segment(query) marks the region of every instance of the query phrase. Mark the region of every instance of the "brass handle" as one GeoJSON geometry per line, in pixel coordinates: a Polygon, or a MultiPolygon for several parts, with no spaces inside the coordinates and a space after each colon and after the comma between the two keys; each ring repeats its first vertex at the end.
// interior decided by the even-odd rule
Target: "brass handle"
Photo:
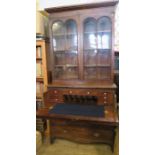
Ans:
{"type": "Polygon", "coordinates": [[[95,138],[96,137],[99,137],[100,134],[98,133],[94,133],[95,138]]]}
{"type": "Polygon", "coordinates": [[[90,94],[90,92],[87,92],[87,94],[90,94]]]}
{"type": "Polygon", "coordinates": [[[56,94],[57,92],[55,89],[54,93],[56,94]]]}

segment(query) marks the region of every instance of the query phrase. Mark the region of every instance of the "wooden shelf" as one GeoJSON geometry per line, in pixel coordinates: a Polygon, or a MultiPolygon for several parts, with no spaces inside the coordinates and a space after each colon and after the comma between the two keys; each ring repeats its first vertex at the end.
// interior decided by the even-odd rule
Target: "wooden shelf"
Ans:
{"type": "Polygon", "coordinates": [[[42,58],[38,58],[40,57],[36,58],[36,60],[42,60],[42,58]]]}
{"type": "Polygon", "coordinates": [[[40,94],[36,94],[36,99],[43,99],[43,96],[40,94]]]}
{"type": "Polygon", "coordinates": [[[36,77],[36,81],[39,82],[43,82],[44,81],[44,77],[36,77]]]}
{"type": "Polygon", "coordinates": [[[92,31],[84,32],[84,34],[93,34],[104,33],[108,33],[106,32],[111,33],[113,31],[109,30],[105,30],[103,31],[92,31]]]}
{"type": "Polygon", "coordinates": [[[49,62],[51,61],[47,59],[49,56],[49,51],[50,47],[49,44],[49,40],[36,40],[36,97],[36,101],[43,101],[43,92],[46,92],[47,90],[48,76],[48,72],[51,71],[46,69],[48,69],[47,65],[50,65],[46,62],[49,61],[49,62]],[[41,49],[37,49],[38,47],[41,49]]]}
{"type": "Polygon", "coordinates": [[[64,38],[66,34],[65,33],[63,34],[53,34],[53,38],[56,37],[62,37],[63,36],[64,38]]]}
{"type": "Polygon", "coordinates": [[[88,33],[88,35],[91,34],[96,34],[98,32],[94,31],[88,31],[90,32],[85,32],[83,33],[87,35],[88,33]]]}
{"type": "Polygon", "coordinates": [[[36,98],[36,101],[43,101],[43,99],[42,98],[38,99],[40,98],[36,98]]]}
{"type": "Polygon", "coordinates": [[[84,51],[88,51],[97,50],[97,52],[106,52],[111,50],[112,49],[108,49],[96,48],[87,48],[85,49],[84,50],[84,51]]]}
{"type": "Polygon", "coordinates": [[[111,65],[109,64],[100,65],[102,64],[96,66],[99,67],[111,67],[111,65]]]}
{"type": "Polygon", "coordinates": [[[66,33],[66,36],[73,36],[77,35],[77,33],[66,33]]]}
{"type": "Polygon", "coordinates": [[[45,77],[41,76],[37,76],[36,79],[43,79],[45,77]]]}
{"type": "Polygon", "coordinates": [[[59,79],[63,79],[62,80],[67,78],[67,79],[71,80],[72,79],[78,79],[78,76],[64,76],[59,79]]]}
{"type": "Polygon", "coordinates": [[[58,50],[54,50],[54,53],[77,53],[77,49],[73,48],[75,49],[66,49],[58,50]]]}
{"type": "Polygon", "coordinates": [[[78,67],[78,65],[72,65],[69,64],[65,65],[55,65],[55,67],[78,67]]]}
{"type": "Polygon", "coordinates": [[[76,33],[67,33],[63,34],[53,34],[53,37],[61,37],[70,36],[74,36],[78,34],[76,33]]]}
{"type": "Polygon", "coordinates": [[[97,50],[97,48],[84,48],[84,51],[88,51],[97,50]]]}
{"type": "Polygon", "coordinates": [[[97,31],[97,33],[102,33],[109,32],[107,33],[111,32],[110,33],[113,31],[109,30],[106,30],[102,31],[97,31]]]}
{"type": "Polygon", "coordinates": [[[109,63],[108,65],[84,65],[84,67],[110,67],[109,63]]]}

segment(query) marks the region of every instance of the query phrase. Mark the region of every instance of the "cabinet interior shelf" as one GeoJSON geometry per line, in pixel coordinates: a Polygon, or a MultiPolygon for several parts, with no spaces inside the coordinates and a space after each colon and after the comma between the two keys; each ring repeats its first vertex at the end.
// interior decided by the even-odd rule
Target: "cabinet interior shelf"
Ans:
{"type": "Polygon", "coordinates": [[[104,48],[84,48],[84,51],[92,51],[97,50],[99,52],[107,52],[111,50],[110,48],[102,49],[104,48]]]}
{"type": "Polygon", "coordinates": [[[55,65],[55,67],[77,67],[77,65],[72,65],[69,64],[65,65],[55,65]]]}
{"type": "Polygon", "coordinates": [[[93,34],[104,33],[108,33],[106,32],[111,33],[111,30],[105,30],[103,31],[92,31],[84,32],[84,34],[93,34]]]}
{"type": "Polygon", "coordinates": [[[64,49],[60,50],[54,50],[54,53],[77,53],[77,50],[73,49],[64,49]]]}
{"type": "Polygon", "coordinates": [[[62,34],[53,34],[53,37],[61,37],[70,36],[74,36],[78,34],[76,33],[66,33],[62,34]]]}
{"type": "Polygon", "coordinates": [[[84,67],[110,67],[109,63],[108,65],[84,65],[84,67]]]}

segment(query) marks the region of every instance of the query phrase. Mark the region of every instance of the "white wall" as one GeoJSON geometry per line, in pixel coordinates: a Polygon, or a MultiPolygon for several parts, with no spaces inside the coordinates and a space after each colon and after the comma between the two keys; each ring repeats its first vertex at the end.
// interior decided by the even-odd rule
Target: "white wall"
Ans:
{"type": "Polygon", "coordinates": [[[111,1],[115,1],[113,0],[39,0],[39,10],[44,10],[44,8],[56,7],[65,6],[76,5],[80,4],[95,3],[100,2],[111,1]]]}

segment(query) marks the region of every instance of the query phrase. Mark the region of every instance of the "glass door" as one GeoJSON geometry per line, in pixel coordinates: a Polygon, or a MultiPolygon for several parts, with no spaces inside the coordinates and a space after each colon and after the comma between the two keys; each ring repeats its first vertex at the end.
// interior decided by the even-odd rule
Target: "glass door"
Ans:
{"type": "Polygon", "coordinates": [[[112,33],[111,28],[111,22],[110,18],[106,17],[102,16],[104,17],[100,17],[99,19],[91,18],[90,17],[85,19],[83,25],[84,23],[84,30],[83,39],[84,37],[83,44],[83,48],[84,66],[84,79],[101,79],[99,80],[109,79],[111,75],[111,47],[112,41],[111,37],[112,33]]]}
{"type": "Polygon", "coordinates": [[[109,79],[111,74],[111,51],[112,33],[111,21],[109,17],[104,17],[106,16],[99,18],[97,21],[97,39],[98,43],[97,62],[97,66],[98,66],[97,70],[98,74],[97,72],[98,79],[109,79]]]}
{"type": "Polygon", "coordinates": [[[78,63],[77,59],[78,55],[77,44],[77,26],[75,21],[71,19],[64,22],[60,21],[54,22],[52,27],[53,43],[54,62],[54,79],[60,80],[63,79],[69,80],[70,79],[78,79],[78,63]]]}
{"type": "Polygon", "coordinates": [[[85,79],[96,79],[97,72],[96,71],[96,59],[97,57],[96,58],[97,50],[96,52],[97,46],[97,40],[96,42],[97,37],[96,32],[97,28],[97,24],[95,19],[93,18],[87,18],[84,22],[84,44],[83,42],[84,48],[84,75],[85,79]]]}

